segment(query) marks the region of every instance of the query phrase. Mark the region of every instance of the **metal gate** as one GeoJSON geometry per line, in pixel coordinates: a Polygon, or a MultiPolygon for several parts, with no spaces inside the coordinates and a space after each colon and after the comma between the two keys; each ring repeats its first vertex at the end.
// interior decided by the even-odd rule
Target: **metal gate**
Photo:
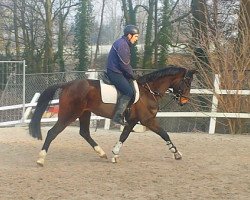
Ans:
{"type": "Polygon", "coordinates": [[[22,120],[25,110],[25,61],[0,61],[0,125],[3,125],[7,122],[18,123],[22,122],[22,120]],[[11,106],[14,105],[16,106],[11,106]]]}

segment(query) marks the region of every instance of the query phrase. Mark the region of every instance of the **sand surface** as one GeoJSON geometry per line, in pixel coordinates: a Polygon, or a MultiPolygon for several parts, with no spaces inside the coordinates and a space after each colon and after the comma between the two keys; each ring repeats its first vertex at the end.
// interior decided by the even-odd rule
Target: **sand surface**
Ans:
{"type": "MultiPolygon", "coordinates": [[[[142,133],[132,133],[122,148],[119,163],[115,164],[111,163],[112,148],[118,140],[120,134],[118,130],[106,130],[98,129],[96,133],[92,128],[92,136],[106,152],[108,159],[101,159],[80,135],[78,127],[67,127],[52,143],[48,153],[44,167],[39,167],[35,164],[44,141],[39,141],[28,135],[27,127],[14,127],[10,128],[0,128],[0,200],[10,199],[17,200],[24,199],[51,200],[55,199],[96,200],[121,200],[149,200],[202,199],[206,200],[217,199],[250,200],[250,135],[222,135],[218,134],[212,135],[197,133],[188,133],[184,134],[170,133],[171,140],[183,154],[183,159],[179,161],[174,160],[165,143],[160,137],[149,131],[142,133]]],[[[44,137],[49,127],[43,127],[42,130],[44,137]]]]}

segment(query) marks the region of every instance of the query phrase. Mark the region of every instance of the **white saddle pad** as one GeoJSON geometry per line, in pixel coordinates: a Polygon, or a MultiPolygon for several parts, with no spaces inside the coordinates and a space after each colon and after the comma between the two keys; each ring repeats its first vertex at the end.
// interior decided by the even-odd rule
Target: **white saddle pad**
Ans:
{"type": "MultiPolygon", "coordinates": [[[[110,103],[115,104],[117,103],[117,99],[118,95],[117,91],[114,85],[109,85],[104,83],[103,80],[100,80],[101,96],[103,102],[106,103],[110,103]]],[[[136,103],[139,99],[139,88],[137,82],[134,80],[133,82],[136,94],[135,93],[135,98],[134,103],[136,103]]]]}

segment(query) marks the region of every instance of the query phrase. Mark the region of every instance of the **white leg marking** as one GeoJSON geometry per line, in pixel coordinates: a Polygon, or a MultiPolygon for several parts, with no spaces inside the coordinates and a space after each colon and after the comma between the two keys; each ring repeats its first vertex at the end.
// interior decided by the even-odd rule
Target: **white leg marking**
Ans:
{"type": "Polygon", "coordinates": [[[112,163],[117,163],[118,161],[119,155],[114,155],[114,156],[111,160],[112,163]]]}
{"type": "Polygon", "coordinates": [[[99,155],[101,158],[106,158],[107,160],[107,155],[106,154],[100,146],[95,146],[94,149],[99,155]]]}
{"type": "Polygon", "coordinates": [[[40,166],[44,166],[45,159],[47,152],[46,154],[46,150],[41,150],[43,151],[40,151],[39,155],[39,159],[37,160],[37,164],[40,166]]]}
{"type": "Polygon", "coordinates": [[[168,141],[167,144],[169,148],[169,150],[173,153],[177,153],[177,150],[176,149],[171,142],[168,141]]]}
{"type": "Polygon", "coordinates": [[[117,163],[118,162],[119,154],[120,150],[122,146],[122,142],[118,141],[114,147],[113,148],[112,152],[114,155],[114,156],[111,160],[112,163],[117,163]]]}
{"type": "Polygon", "coordinates": [[[114,153],[112,154],[118,155],[122,146],[122,142],[118,141],[120,142],[117,142],[115,146],[114,145],[112,152],[114,153]]]}
{"type": "Polygon", "coordinates": [[[180,160],[182,159],[182,155],[180,151],[179,153],[178,149],[176,153],[174,153],[174,159],[179,160],[180,160]]]}
{"type": "Polygon", "coordinates": [[[179,160],[180,160],[182,159],[182,155],[170,141],[167,141],[167,146],[168,144],[169,149],[173,154],[174,159],[179,160]]]}

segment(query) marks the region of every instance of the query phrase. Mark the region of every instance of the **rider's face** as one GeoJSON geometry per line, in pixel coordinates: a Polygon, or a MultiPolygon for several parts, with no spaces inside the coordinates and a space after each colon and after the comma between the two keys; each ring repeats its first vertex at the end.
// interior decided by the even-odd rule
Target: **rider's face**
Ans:
{"type": "Polygon", "coordinates": [[[128,38],[131,43],[133,44],[137,42],[139,35],[140,34],[133,34],[135,35],[128,34],[128,38]]]}

